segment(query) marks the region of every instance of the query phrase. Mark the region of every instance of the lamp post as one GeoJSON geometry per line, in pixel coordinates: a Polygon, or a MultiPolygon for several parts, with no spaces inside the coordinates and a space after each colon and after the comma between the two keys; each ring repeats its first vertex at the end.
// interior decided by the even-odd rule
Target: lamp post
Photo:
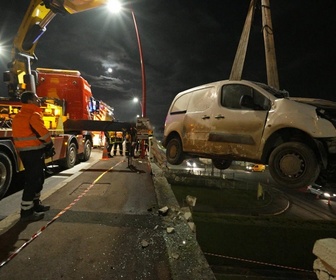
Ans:
{"type": "MultiPolygon", "coordinates": [[[[133,9],[130,9],[133,21],[136,34],[138,47],[139,51],[140,64],[141,68],[142,84],[142,98],[141,103],[139,100],[139,103],[141,107],[141,115],[142,117],[146,117],[146,83],[145,68],[143,56],[142,47],[140,36],[136,19],[133,9]]],[[[118,12],[123,8],[118,0],[110,0],[108,4],[109,9],[114,12],[118,12]]],[[[141,142],[141,158],[145,158],[145,144],[143,139],[141,142]]]]}
{"type": "Polygon", "coordinates": [[[142,111],[142,117],[146,117],[146,84],[145,67],[143,57],[142,47],[141,43],[140,36],[138,29],[137,23],[134,12],[132,9],[131,12],[134,24],[136,34],[137,38],[138,47],[139,51],[140,62],[142,79],[142,101],[140,102],[142,111]]]}
{"type": "MultiPolygon", "coordinates": [[[[139,51],[140,64],[141,68],[142,84],[142,99],[141,103],[142,117],[146,117],[146,81],[145,68],[143,56],[142,46],[140,36],[136,19],[133,9],[130,9],[133,21],[136,34],[138,47],[139,51]]],[[[119,1],[115,0],[111,0],[108,4],[109,9],[113,12],[119,12],[122,8],[122,7],[119,1]]]]}

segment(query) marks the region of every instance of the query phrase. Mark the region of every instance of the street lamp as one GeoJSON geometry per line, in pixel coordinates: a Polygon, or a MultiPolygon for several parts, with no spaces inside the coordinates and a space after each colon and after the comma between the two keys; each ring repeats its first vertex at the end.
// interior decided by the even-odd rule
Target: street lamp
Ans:
{"type": "MultiPolygon", "coordinates": [[[[142,49],[141,41],[136,19],[134,11],[131,8],[130,10],[134,24],[137,40],[139,52],[141,70],[142,80],[142,100],[141,105],[142,117],[146,117],[146,83],[145,68],[142,49]]],[[[119,1],[115,0],[110,0],[108,4],[108,7],[111,11],[116,13],[121,11],[122,10],[122,6],[119,1]]]]}
{"type": "Polygon", "coordinates": [[[133,100],[134,103],[138,103],[140,106],[142,114],[141,117],[143,117],[143,109],[142,102],[136,97],[134,97],[133,100]]]}

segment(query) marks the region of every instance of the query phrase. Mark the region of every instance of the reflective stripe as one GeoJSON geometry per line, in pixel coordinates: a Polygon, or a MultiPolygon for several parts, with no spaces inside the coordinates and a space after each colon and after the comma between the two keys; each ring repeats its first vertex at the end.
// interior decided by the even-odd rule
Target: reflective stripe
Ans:
{"type": "Polygon", "coordinates": [[[33,140],[37,140],[39,139],[35,136],[31,136],[27,137],[16,137],[12,138],[15,140],[13,141],[19,141],[17,142],[22,141],[33,140]]]}
{"type": "Polygon", "coordinates": [[[22,201],[21,204],[21,209],[24,210],[28,210],[32,209],[34,205],[33,202],[34,201],[22,201]]]}
{"type": "Polygon", "coordinates": [[[43,136],[38,139],[45,141],[49,138],[50,138],[50,133],[49,132],[47,133],[43,136]]]}
{"type": "Polygon", "coordinates": [[[46,146],[43,144],[38,145],[40,146],[29,146],[21,147],[17,147],[15,148],[19,151],[23,151],[36,150],[42,149],[46,146]]]}

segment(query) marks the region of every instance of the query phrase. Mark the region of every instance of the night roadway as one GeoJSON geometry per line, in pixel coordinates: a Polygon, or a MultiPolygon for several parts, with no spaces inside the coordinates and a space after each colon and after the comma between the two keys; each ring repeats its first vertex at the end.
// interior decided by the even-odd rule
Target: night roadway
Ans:
{"type": "MultiPolygon", "coordinates": [[[[327,201],[327,199],[317,198],[317,196],[307,192],[306,189],[294,190],[278,188],[278,191],[286,194],[290,202],[290,208],[283,214],[289,217],[297,217],[305,219],[320,219],[331,220],[336,218],[336,200],[327,201]]],[[[90,159],[88,162],[83,162],[78,164],[72,169],[62,171],[56,175],[46,178],[43,192],[44,196],[54,192],[58,188],[67,182],[71,176],[75,174],[80,170],[86,168],[98,160],[100,160],[102,151],[99,149],[94,150],[90,159]]],[[[231,175],[234,171],[234,176],[236,180],[255,182],[260,182],[265,184],[270,183],[274,189],[276,187],[267,169],[265,172],[252,172],[245,170],[234,170],[229,169],[223,172],[231,175]]],[[[0,200],[0,220],[4,219],[8,215],[18,211],[21,199],[22,192],[17,192],[0,200]]]]}
{"type": "MultiPolygon", "coordinates": [[[[72,169],[63,171],[46,179],[45,186],[42,197],[51,207],[44,220],[23,227],[17,222],[21,195],[20,191],[9,195],[0,201],[0,262],[4,261],[13,249],[20,246],[42,227],[53,221],[31,244],[0,269],[0,279],[20,279],[37,271],[46,274],[41,279],[71,279],[82,277],[87,280],[94,276],[98,279],[121,279],[122,275],[127,276],[122,279],[174,279],[171,274],[167,260],[163,255],[167,254],[163,239],[157,233],[155,229],[164,227],[156,214],[157,202],[151,186],[151,177],[148,165],[141,162],[137,170],[130,170],[127,166],[127,161],[122,157],[116,157],[108,161],[101,161],[102,149],[94,149],[91,157],[88,162],[78,164],[72,169]],[[99,164],[110,164],[115,170],[99,183],[103,188],[93,188],[87,196],[93,201],[85,201],[84,197],[71,209],[67,210],[63,217],[53,220],[61,210],[66,209],[87,186],[103,172],[104,168],[99,169],[99,164]],[[54,260],[58,263],[59,269],[50,269],[44,262],[43,258],[54,260]],[[15,276],[7,277],[18,264],[23,269],[15,276]],[[138,245],[148,241],[150,250],[138,245]],[[87,250],[87,256],[79,256],[80,250],[87,250]],[[82,231],[83,235],[78,239],[74,239],[78,231],[82,231]],[[111,190],[105,187],[109,185],[117,187],[111,190]],[[127,230],[128,226],[133,229],[132,235],[127,230]],[[58,259],[62,254],[66,256],[64,260],[58,259]],[[92,208],[88,211],[84,210],[88,205],[92,208]],[[108,236],[109,241],[103,240],[104,236],[108,236]],[[121,181],[126,177],[117,175],[126,175],[127,181],[121,181]],[[135,253],[132,258],[126,255],[135,253]],[[102,214],[105,220],[99,220],[102,214]],[[115,275],[111,278],[111,272],[115,275]],[[136,245],[133,249],[131,245],[136,245]]],[[[243,169],[237,170],[229,169],[223,172],[229,177],[250,182],[259,182],[272,189],[273,194],[277,192],[285,199],[284,210],[280,215],[287,218],[307,220],[336,220],[336,201],[329,201],[325,199],[320,199],[304,190],[285,190],[272,187],[272,180],[267,169],[263,172],[250,172],[243,169]]]]}

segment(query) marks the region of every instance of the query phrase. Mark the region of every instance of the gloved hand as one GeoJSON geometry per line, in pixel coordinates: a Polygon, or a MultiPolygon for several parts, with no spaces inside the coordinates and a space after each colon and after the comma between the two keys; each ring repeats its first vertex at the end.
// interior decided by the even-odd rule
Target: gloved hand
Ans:
{"type": "Polygon", "coordinates": [[[52,142],[48,144],[47,144],[44,149],[44,152],[45,158],[49,158],[54,156],[56,154],[54,146],[52,142]]]}

